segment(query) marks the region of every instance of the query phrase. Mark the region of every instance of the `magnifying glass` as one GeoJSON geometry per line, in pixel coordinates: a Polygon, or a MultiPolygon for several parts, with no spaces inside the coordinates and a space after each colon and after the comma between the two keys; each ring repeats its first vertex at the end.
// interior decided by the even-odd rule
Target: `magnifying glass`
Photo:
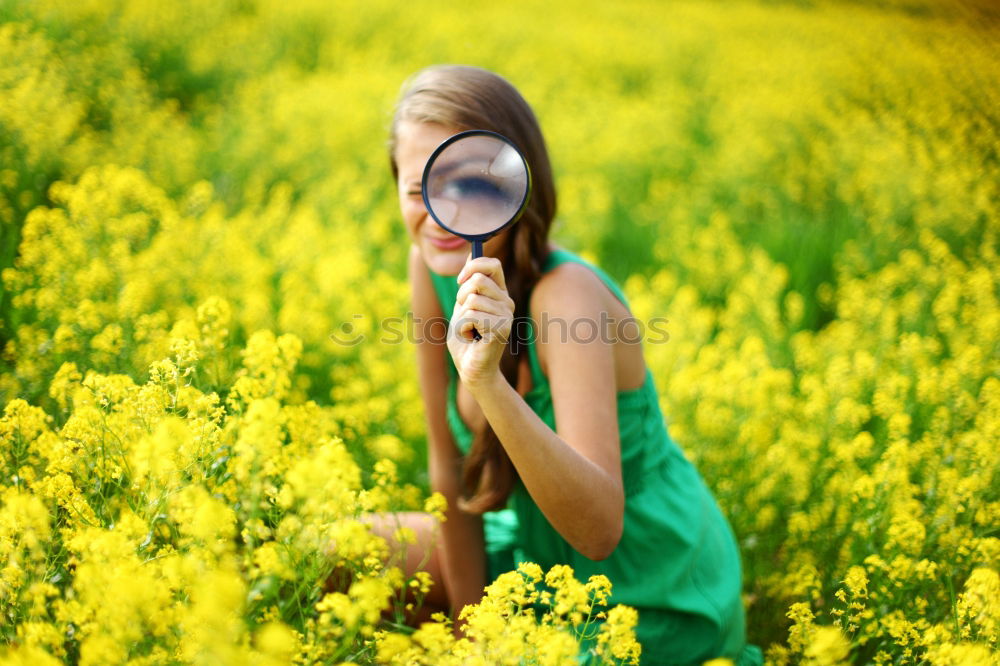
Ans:
{"type": "Polygon", "coordinates": [[[526,160],[512,141],[497,133],[485,130],[469,130],[453,135],[440,144],[431,155],[424,169],[422,180],[422,194],[426,209],[434,220],[445,230],[472,243],[472,258],[482,257],[484,242],[515,222],[526,208],[531,189],[531,176],[526,160]]]}

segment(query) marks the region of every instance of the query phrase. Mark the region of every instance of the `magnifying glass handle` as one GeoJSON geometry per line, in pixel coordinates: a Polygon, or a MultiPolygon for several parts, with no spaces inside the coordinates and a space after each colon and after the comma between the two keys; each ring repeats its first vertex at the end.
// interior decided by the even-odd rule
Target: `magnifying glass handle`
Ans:
{"type": "MultiPolygon", "coordinates": [[[[474,240],[472,243],[472,260],[483,256],[483,244],[481,240],[474,240]]],[[[479,341],[483,338],[477,330],[473,329],[473,337],[475,341],[479,341]]]]}

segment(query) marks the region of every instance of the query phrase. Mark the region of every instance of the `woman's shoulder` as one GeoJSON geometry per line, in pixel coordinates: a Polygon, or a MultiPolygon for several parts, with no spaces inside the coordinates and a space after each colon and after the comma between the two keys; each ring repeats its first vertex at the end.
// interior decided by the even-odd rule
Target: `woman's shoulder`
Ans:
{"type": "Polygon", "coordinates": [[[578,307],[590,304],[596,306],[603,302],[606,291],[601,281],[592,270],[580,263],[572,262],[565,262],[543,273],[532,292],[530,305],[533,314],[539,311],[560,310],[569,307],[578,307]]]}

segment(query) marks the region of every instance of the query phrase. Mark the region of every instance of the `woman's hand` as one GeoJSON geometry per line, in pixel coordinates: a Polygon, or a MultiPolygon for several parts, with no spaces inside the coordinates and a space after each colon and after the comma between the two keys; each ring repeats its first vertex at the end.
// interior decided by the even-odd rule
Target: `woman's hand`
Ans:
{"type": "Polygon", "coordinates": [[[490,383],[500,375],[499,363],[511,331],[514,314],[514,303],[507,293],[501,262],[497,258],[481,257],[467,262],[458,276],[459,288],[448,334],[448,347],[461,380],[470,389],[490,383]],[[476,339],[477,332],[482,338],[476,339]]]}

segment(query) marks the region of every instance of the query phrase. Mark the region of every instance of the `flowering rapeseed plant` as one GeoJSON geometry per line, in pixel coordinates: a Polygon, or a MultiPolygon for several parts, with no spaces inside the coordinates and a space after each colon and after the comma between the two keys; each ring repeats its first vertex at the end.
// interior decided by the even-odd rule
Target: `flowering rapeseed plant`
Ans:
{"type": "Polygon", "coordinates": [[[379,636],[377,657],[380,662],[396,664],[550,664],[583,663],[638,664],[641,651],[633,630],[637,622],[636,610],[620,605],[605,611],[612,585],[605,576],[593,576],[586,584],[576,580],[571,569],[564,565],[557,565],[544,575],[540,567],[531,563],[521,563],[516,570],[502,574],[486,588],[483,600],[478,604],[465,607],[460,614],[464,636],[456,639],[448,618],[440,617],[435,622],[423,624],[411,637],[384,633],[379,636]]]}

